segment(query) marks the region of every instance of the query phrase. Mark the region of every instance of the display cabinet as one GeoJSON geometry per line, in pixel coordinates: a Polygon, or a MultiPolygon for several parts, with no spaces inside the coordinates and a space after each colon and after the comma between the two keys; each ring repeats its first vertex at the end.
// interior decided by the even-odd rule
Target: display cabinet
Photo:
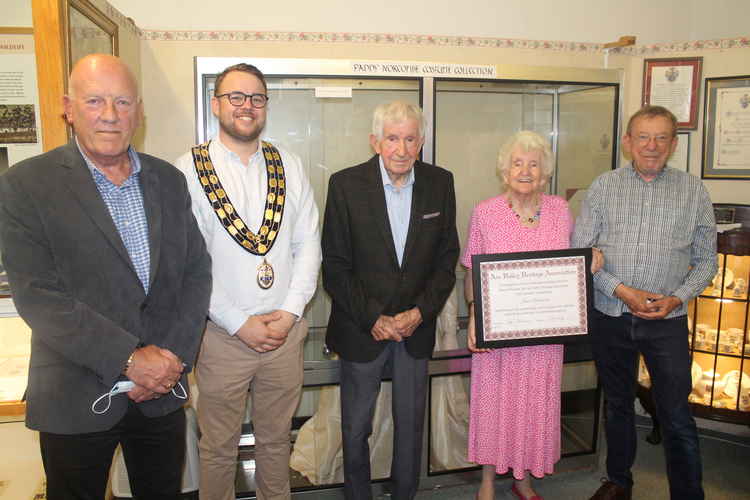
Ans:
{"type": "Polygon", "coordinates": [[[750,230],[743,228],[718,234],[717,246],[718,254],[718,270],[712,282],[700,295],[689,304],[689,321],[693,388],[689,397],[695,415],[725,421],[750,424],[750,341],[748,327],[748,283],[750,279],[750,230]]]}
{"type": "MultiPolygon", "coordinates": [[[[219,123],[209,110],[217,74],[227,66],[241,62],[254,64],[265,72],[273,115],[264,131],[264,138],[298,155],[306,167],[320,215],[322,215],[330,176],[373,155],[369,142],[373,109],[380,103],[396,99],[422,105],[427,120],[421,160],[452,170],[456,189],[457,223],[462,245],[473,206],[500,191],[495,171],[498,147],[516,130],[532,129],[551,139],[557,164],[548,192],[565,197],[574,211],[594,177],[616,166],[621,70],[495,66],[498,78],[453,78],[446,74],[380,72],[381,62],[364,65],[344,60],[215,58],[198,56],[195,61],[196,107],[196,140],[201,142],[215,135],[219,123]]],[[[436,349],[428,363],[429,387],[419,487],[436,488],[478,482],[481,468],[466,461],[471,357],[466,348],[466,309],[463,294],[464,269],[457,268],[457,287],[438,320],[436,349]]],[[[293,421],[290,481],[294,498],[342,498],[343,469],[341,443],[339,360],[323,347],[331,301],[320,285],[304,316],[311,327],[305,345],[303,396],[293,421]]],[[[558,472],[596,468],[598,461],[600,390],[589,346],[582,344],[565,349],[561,401],[561,459],[554,469],[558,472]]],[[[370,444],[374,496],[388,494],[392,451],[391,384],[386,373],[376,407],[370,444]]],[[[254,433],[249,411],[239,444],[235,487],[238,499],[256,497],[254,433]]]]}

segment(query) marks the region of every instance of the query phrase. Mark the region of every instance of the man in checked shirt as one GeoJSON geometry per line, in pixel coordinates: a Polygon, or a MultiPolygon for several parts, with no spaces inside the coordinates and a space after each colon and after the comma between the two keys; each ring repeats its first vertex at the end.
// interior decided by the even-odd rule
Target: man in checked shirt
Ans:
{"type": "Polygon", "coordinates": [[[711,201],[705,188],[696,177],[665,165],[677,146],[676,117],[662,106],[646,106],[630,117],[622,147],[632,158],[633,163],[601,175],[591,185],[576,224],[571,247],[598,247],[604,254],[605,266],[594,276],[595,306],[592,345],[596,365],[606,400],[607,478],[591,499],[630,500],[633,483],[631,469],[636,451],[634,408],[638,354],[642,354],[651,377],[658,418],[663,425],[664,444],[671,499],[703,499],[701,458],[695,422],[688,407],[688,396],[692,387],[688,346],[687,303],[705,288],[716,272],[716,230],[711,201]]]}

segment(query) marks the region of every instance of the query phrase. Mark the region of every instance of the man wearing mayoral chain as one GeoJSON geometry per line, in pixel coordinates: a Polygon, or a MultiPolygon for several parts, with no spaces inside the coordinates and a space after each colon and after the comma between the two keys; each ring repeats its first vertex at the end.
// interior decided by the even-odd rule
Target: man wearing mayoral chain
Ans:
{"type": "Polygon", "coordinates": [[[299,400],[303,378],[302,345],[308,329],[302,312],[315,291],[321,258],[317,210],[309,180],[298,156],[259,139],[266,122],[268,98],[265,77],[257,67],[243,63],[226,68],[217,78],[210,108],[220,123],[219,134],[207,143],[195,146],[176,162],[185,175],[193,201],[193,210],[212,258],[213,285],[207,326],[197,364],[198,416],[200,427],[201,499],[222,500],[234,499],[237,449],[248,395],[252,398],[252,421],[255,439],[257,496],[261,499],[290,499],[289,464],[291,419],[299,400]]]}

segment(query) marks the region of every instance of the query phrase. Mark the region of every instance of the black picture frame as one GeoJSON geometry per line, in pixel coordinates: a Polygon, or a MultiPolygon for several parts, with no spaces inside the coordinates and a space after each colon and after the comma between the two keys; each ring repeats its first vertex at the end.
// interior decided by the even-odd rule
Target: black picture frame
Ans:
{"type": "Polygon", "coordinates": [[[590,330],[593,307],[593,278],[591,272],[592,248],[575,248],[571,249],[494,254],[478,254],[472,256],[472,279],[474,294],[474,316],[477,348],[494,348],[554,344],[563,344],[587,341],[590,330]],[[565,259],[569,257],[584,257],[582,276],[578,276],[579,283],[583,290],[579,290],[580,298],[585,300],[583,316],[576,332],[564,333],[565,329],[560,332],[550,334],[539,329],[526,330],[525,333],[514,332],[506,338],[498,339],[485,339],[484,309],[487,305],[483,291],[482,270],[493,269],[492,265],[503,270],[510,268],[517,270],[533,269],[549,267],[544,261],[565,259]]]}
{"type": "MultiPolygon", "coordinates": [[[[710,179],[743,180],[750,180],[750,164],[737,165],[737,168],[721,164],[721,160],[717,162],[716,148],[717,142],[717,131],[721,134],[729,134],[730,125],[724,122],[725,117],[719,110],[722,104],[718,102],[720,95],[727,96],[719,91],[732,91],[743,95],[739,98],[743,99],[742,107],[750,109],[750,75],[711,78],[706,78],[705,84],[703,142],[701,178],[710,179]]],[[[722,145],[722,139],[720,135],[718,144],[722,145]]],[[[723,152],[723,146],[719,154],[723,152]]]]}

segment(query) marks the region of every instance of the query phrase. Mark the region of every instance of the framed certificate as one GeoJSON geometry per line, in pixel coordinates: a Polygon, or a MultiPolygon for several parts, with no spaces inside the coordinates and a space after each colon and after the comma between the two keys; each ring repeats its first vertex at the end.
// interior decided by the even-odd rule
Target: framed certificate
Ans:
{"type": "Polygon", "coordinates": [[[669,166],[685,172],[689,172],[690,135],[689,131],[677,133],[678,142],[677,147],[667,162],[669,166]]]}
{"type": "Polygon", "coordinates": [[[592,252],[590,248],[499,254],[484,254],[472,256],[472,275],[474,291],[476,336],[477,346],[481,348],[490,348],[546,344],[558,344],[587,340],[593,301],[592,275],[590,271],[592,252]]]}
{"type": "Polygon", "coordinates": [[[750,179],[750,74],[745,76],[710,78],[706,78],[703,142],[702,178],[727,179],[750,179]]]}
{"type": "Polygon", "coordinates": [[[649,59],[644,60],[643,94],[642,105],[655,105],[662,106],[668,109],[676,116],[678,128],[683,129],[696,129],[698,118],[698,92],[700,85],[702,65],[702,57],[685,58],[649,59]]]}

